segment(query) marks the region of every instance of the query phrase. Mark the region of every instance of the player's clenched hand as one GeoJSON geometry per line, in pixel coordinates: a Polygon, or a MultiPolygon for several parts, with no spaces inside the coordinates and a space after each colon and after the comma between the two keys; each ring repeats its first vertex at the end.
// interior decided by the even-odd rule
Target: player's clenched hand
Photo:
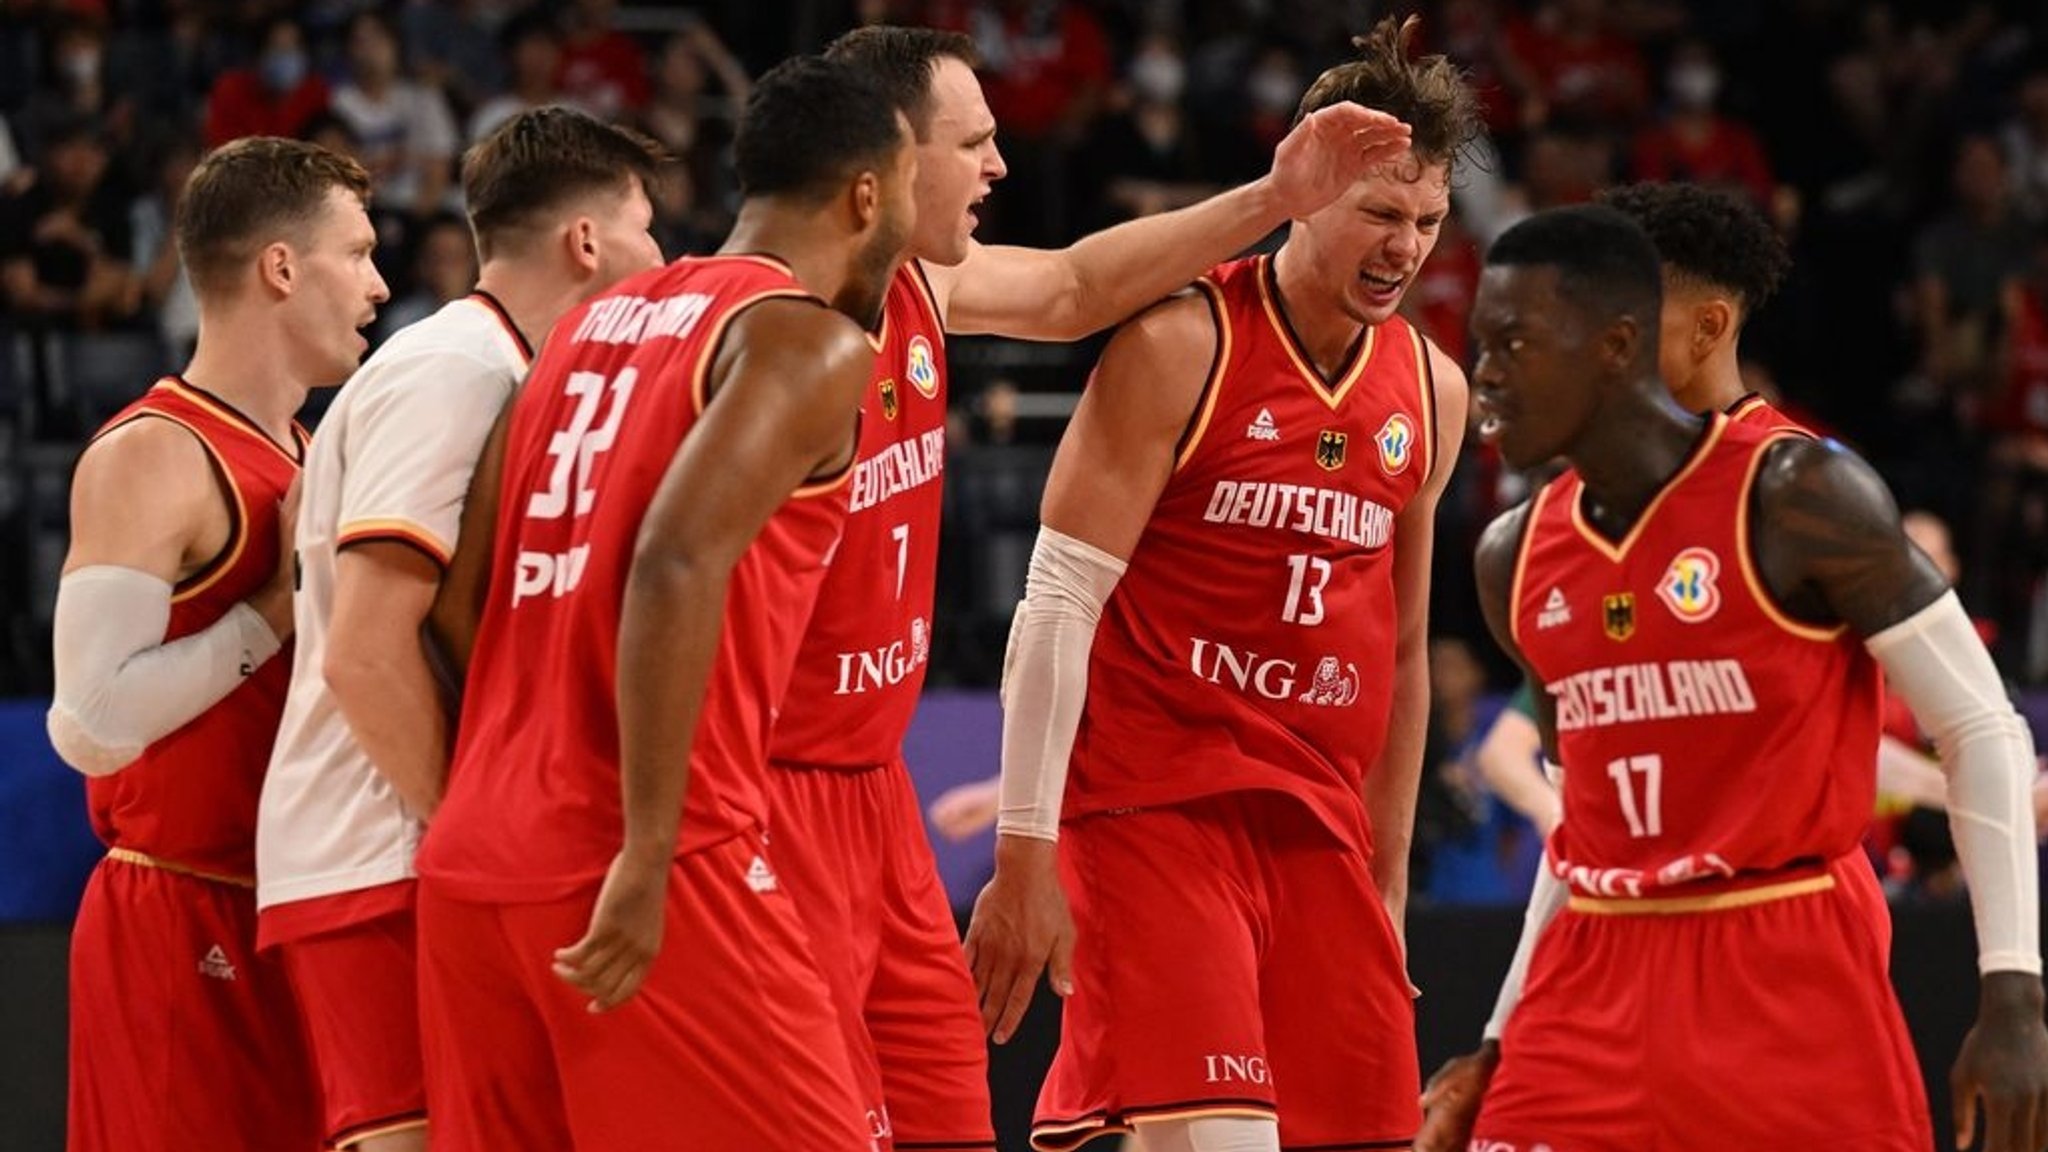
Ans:
{"type": "Polygon", "coordinates": [[[965,941],[967,959],[977,985],[983,1022],[995,1043],[1004,1043],[1012,1035],[1030,1003],[1040,972],[1048,969],[1052,986],[1062,997],[1072,992],[1071,966],[1075,929],[1056,871],[1056,843],[1005,834],[998,839],[996,874],[978,897],[965,941]]]}
{"type": "Polygon", "coordinates": [[[1324,107],[1301,120],[1277,146],[1270,177],[1276,198],[1288,218],[1301,218],[1322,209],[1379,166],[1402,158],[1411,146],[1411,127],[1391,115],[1347,102],[1324,107]]]}
{"type": "Polygon", "coordinates": [[[643,981],[662,945],[669,860],[629,857],[623,852],[613,860],[595,904],[588,929],[580,941],[554,952],[553,970],[557,976],[576,989],[591,996],[590,1012],[605,1012],[630,999],[643,981]]]}
{"type": "Polygon", "coordinates": [[[1462,1152],[1467,1147],[1485,1090],[1499,1061],[1499,1043],[1488,1040],[1476,1052],[1451,1058],[1431,1076],[1421,1097],[1424,1119],[1413,1146],[1415,1152],[1462,1152]]]}
{"type": "Polygon", "coordinates": [[[2039,1152],[2048,1146],[2048,1028],[2043,1025],[2043,993],[2040,978],[2022,972],[1992,972],[1982,978],[1978,1019],[1965,1039],[1950,1078],[1958,1149],[1968,1149],[1975,1137],[1978,1098],[1983,1098],[1984,1152],[2039,1152]]]}

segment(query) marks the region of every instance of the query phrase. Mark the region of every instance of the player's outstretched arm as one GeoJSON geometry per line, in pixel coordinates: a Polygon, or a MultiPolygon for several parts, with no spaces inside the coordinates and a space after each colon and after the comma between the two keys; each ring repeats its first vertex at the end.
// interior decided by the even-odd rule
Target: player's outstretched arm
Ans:
{"type": "Polygon", "coordinates": [[[1951,1075],[1958,1144],[1972,1142],[1981,1099],[1987,1152],[2037,1152],[2048,1145],[2048,1028],[2043,1025],[2038,893],[2033,816],[2028,790],[2035,771],[2032,744],[1979,637],[1936,569],[1905,537],[1891,495],[1870,467],[1836,443],[1798,439],[1772,445],[1759,471],[1751,545],[1766,585],[1783,606],[1804,620],[1845,622],[1866,644],[1941,753],[1952,830],[1971,891],[1981,974],[1979,1012],[1951,1075]]]}
{"type": "Polygon", "coordinates": [[[142,418],[114,430],[86,450],[74,476],[71,505],[72,538],[61,576],[53,626],[55,692],[47,723],[53,745],[68,764],[88,775],[108,775],[134,761],[149,744],[181,727],[225,697],[278,652],[292,632],[291,545],[296,515],[296,483],[279,513],[282,551],[272,577],[259,591],[199,633],[165,643],[175,585],[204,566],[230,539],[230,515],[210,457],[196,435],[166,419],[142,418]]]}
{"type": "MultiPolygon", "coordinates": [[[[1416,1152],[1461,1152],[1466,1148],[1492,1075],[1501,1058],[1500,1037],[1519,997],[1537,939],[1564,902],[1565,889],[1552,876],[1546,862],[1539,870],[1517,948],[1478,1050],[1450,1059],[1430,1077],[1421,1100],[1425,1118],[1415,1143],[1416,1152]]],[[[1482,613],[1497,644],[1518,663],[1538,690],[1534,693],[1535,722],[1542,743],[1555,749],[1554,704],[1524,660],[1511,628],[1513,572],[1531,506],[1525,503],[1499,516],[1483,534],[1475,555],[1475,576],[1482,613]]]]}
{"type": "Polygon", "coordinates": [[[1388,731],[1381,755],[1364,779],[1362,797],[1372,832],[1374,851],[1371,867],[1381,898],[1404,946],[1409,851],[1427,733],[1429,704],[1428,643],[1428,603],[1436,507],[1455,465],[1465,429],[1469,399],[1467,382],[1459,367],[1431,343],[1427,345],[1436,399],[1437,431],[1428,483],[1396,518],[1394,541],[1394,580],[1397,614],[1396,668],[1388,731]]]}
{"type": "Polygon", "coordinates": [[[1056,874],[1056,841],[1067,767],[1084,702],[1089,654],[1096,624],[1174,468],[1176,447],[1196,408],[1218,343],[1207,293],[1189,293],[1164,302],[1132,322],[1110,342],[1055,456],[1042,507],[1042,528],[1012,630],[1003,677],[1004,726],[995,875],[978,898],[966,939],[967,958],[979,992],[984,1025],[999,1044],[1011,1036],[1048,964],[1054,990],[1068,994],[1074,928],[1056,874]]]}
{"type": "Polygon", "coordinates": [[[656,490],[642,522],[625,588],[619,628],[617,676],[624,841],[605,879],[584,938],[555,953],[556,974],[592,998],[592,1011],[607,1011],[633,996],[661,946],[666,886],[676,847],[697,722],[719,644],[730,572],[780,506],[811,476],[850,461],[859,398],[872,373],[874,351],[855,323],[813,301],[777,299],[756,304],[731,323],[710,376],[716,390],[656,490]]]}
{"type": "Polygon", "coordinates": [[[965,261],[954,267],[924,264],[949,333],[987,333],[1036,340],[1075,340],[1118,322],[1185,285],[1215,265],[1236,256],[1285,221],[1308,215],[1328,205],[1376,166],[1399,158],[1409,148],[1409,126],[1384,113],[1347,103],[1329,106],[1304,118],[1277,147],[1271,172],[1258,180],[1184,208],[1119,224],[1059,250],[973,245],[965,261]]]}

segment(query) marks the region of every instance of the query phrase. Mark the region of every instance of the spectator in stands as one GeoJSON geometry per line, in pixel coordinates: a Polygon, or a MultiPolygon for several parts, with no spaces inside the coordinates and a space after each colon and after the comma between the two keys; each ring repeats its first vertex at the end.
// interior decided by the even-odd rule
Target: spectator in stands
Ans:
{"type": "Polygon", "coordinates": [[[559,28],[542,12],[528,12],[508,22],[500,34],[511,80],[511,89],[488,100],[475,110],[468,125],[467,140],[474,144],[521,111],[558,104],[582,107],[563,90],[559,81],[562,69],[562,36],[559,28]]]}
{"type": "Polygon", "coordinates": [[[57,23],[48,41],[48,82],[31,97],[15,121],[26,150],[32,155],[42,153],[45,133],[57,124],[81,120],[94,122],[115,156],[134,138],[135,120],[133,102],[118,95],[106,70],[106,36],[102,23],[85,15],[71,15],[57,23]]]}
{"type": "Polygon", "coordinates": [[[397,31],[388,19],[376,9],[366,9],[352,18],[347,26],[346,49],[349,76],[333,92],[331,110],[348,125],[359,142],[357,156],[374,180],[372,203],[382,211],[395,211],[421,221],[447,207],[452,170],[460,144],[448,105],[440,91],[402,76],[397,31]]]}
{"type": "Polygon", "coordinates": [[[0,199],[0,281],[8,312],[51,330],[72,331],[95,327],[133,315],[140,302],[139,284],[130,267],[130,232],[126,201],[104,181],[109,157],[97,127],[87,118],[76,118],[47,128],[44,149],[25,187],[0,199]]]}
{"type": "Polygon", "coordinates": [[[416,241],[411,290],[396,302],[380,310],[377,325],[378,341],[438,311],[442,306],[473,291],[478,275],[477,253],[468,223],[459,213],[443,212],[428,220],[416,241]]]}
{"type": "Polygon", "coordinates": [[[205,137],[209,148],[240,137],[263,135],[294,137],[301,135],[310,121],[329,106],[330,92],[326,81],[313,70],[304,32],[296,20],[281,16],[266,24],[259,54],[253,65],[224,72],[217,78],[207,101],[205,137]]]}
{"type": "Polygon", "coordinates": [[[1091,230],[1195,203],[1221,190],[1217,174],[1188,121],[1184,104],[1186,64],[1177,41],[1161,32],[1142,37],[1127,68],[1124,82],[1110,97],[1115,110],[1099,127],[1082,150],[1080,168],[1103,189],[1083,224],[1091,230]]]}
{"type": "Polygon", "coordinates": [[[152,184],[131,206],[132,264],[140,279],[140,293],[145,310],[153,314],[170,363],[188,362],[198,335],[198,304],[175,243],[174,216],[186,182],[202,152],[195,132],[172,135],[164,146],[155,166],[152,184]]]}
{"type": "Polygon", "coordinates": [[[1529,123],[1565,122],[1625,131],[1634,127],[1648,106],[1647,70],[1638,47],[1612,30],[1605,0],[1543,0],[1529,20],[1510,20],[1507,29],[1507,49],[1534,80],[1536,103],[1524,111],[1529,123]]]}
{"type": "Polygon", "coordinates": [[[1951,208],[1919,235],[1915,247],[1917,325],[1921,343],[1922,369],[1936,396],[1953,402],[1982,394],[1988,384],[2001,295],[2009,279],[2024,273],[2032,238],[2014,208],[2003,154],[1993,136],[1975,134],[1963,137],[1954,159],[1951,208]]]}
{"type": "Polygon", "coordinates": [[[729,230],[739,197],[730,157],[739,115],[752,88],[744,67],[707,22],[685,12],[680,30],[667,38],[659,51],[651,96],[638,118],[639,126],[679,160],[678,169],[656,192],[657,235],[665,235],[664,252],[699,251],[729,230]],[[670,247],[668,238],[682,242],[680,247],[670,247]]]}
{"type": "MultiPolygon", "coordinates": [[[[637,41],[614,28],[615,0],[574,0],[565,17],[566,35],[556,82],[577,105],[604,119],[618,119],[645,106],[650,90],[646,56],[637,41]]],[[[536,10],[547,11],[545,4],[536,10]]]]}
{"type": "Polygon", "coordinates": [[[2037,66],[2023,78],[2016,95],[2016,110],[2000,132],[2008,169],[2011,175],[2016,206],[2029,221],[2038,226],[2048,225],[2048,61],[2037,66]]]}
{"type": "Polygon", "coordinates": [[[486,10],[499,7],[481,0],[457,0],[453,2],[403,3],[397,14],[403,48],[413,80],[442,92],[458,119],[465,119],[506,86],[508,76],[505,57],[496,30],[503,14],[486,10]]]}
{"type": "Polygon", "coordinates": [[[1719,114],[1715,106],[1722,87],[1722,69],[1709,44],[1691,39],[1677,46],[1665,75],[1667,110],[1662,119],[1636,136],[1631,173],[1636,181],[1683,182],[1725,187],[1747,196],[1758,209],[1770,210],[1777,186],[1757,135],[1747,125],[1719,114]]]}

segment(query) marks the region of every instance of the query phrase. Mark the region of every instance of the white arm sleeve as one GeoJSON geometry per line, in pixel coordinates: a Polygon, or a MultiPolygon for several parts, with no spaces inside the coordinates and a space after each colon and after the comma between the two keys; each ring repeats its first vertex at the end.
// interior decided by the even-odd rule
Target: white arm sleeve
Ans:
{"type": "Polygon", "coordinates": [[[1996,668],[1952,591],[1911,617],[1868,639],[1867,647],[1938,748],[1946,779],[1947,806],[1956,849],[1970,888],[1982,972],[2009,970],[2040,974],[2038,874],[2030,786],[2035,771],[2031,734],[2008,700],[1996,668]]]}
{"type": "Polygon", "coordinates": [[[1025,596],[1014,617],[1005,660],[1001,691],[1004,713],[998,833],[1056,841],[1068,765],[1084,701],[1090,652],[1100,613],[1128,564],[1094,546],[1042,527],[1030,561],[1025,596]]]}
{"type": "Polygon", "coordinates": [[[125,566],[95,565],[68,573],[60,581],[53,625],[55,693],[46,723],[53,746],[68,764],[90,777],[111,774],[135,760],[149,744],[181,727],[227,695],[280,649],[281,643],[257,610],[240,602],[206,630],[165,644],[171,609],[173,586],[154,576],[125,566]]]}
{"type": "Polygon", "coordinates": [[[1569,888],[1553,875],[1547,853],[1539,864],[1522,931],[1509,969],[1503,978],[1494,1009],[1484,1028],[1483,1039],[1498,1042],[1521,995],[1538,939],[1547,925],[1567,903],[1569,888]]]}

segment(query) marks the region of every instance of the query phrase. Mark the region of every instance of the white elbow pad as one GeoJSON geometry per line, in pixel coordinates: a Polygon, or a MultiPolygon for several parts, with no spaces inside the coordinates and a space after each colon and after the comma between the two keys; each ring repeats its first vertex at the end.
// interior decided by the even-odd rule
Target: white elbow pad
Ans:
{"type": "Polygon", "coordinates": [[[225,696],[280,650],[281,643],[258,612],[241,602],[206,630],[165,644],[171,611],[173,587],[159,578],[132,568],[103,565],[81,568],[61,578],[53,624],[55,690],[46,725],[55,750],[73,768],[91,777],[112,774],[135,760],[153,742],[183,726],[225,696]]]}
{"type": "Polygon", "coordinates": [[[1083,542],[1042,527],[1031,559],[1024,600],[1015,614],[1006,654],[1001,692],[1004,710],[998,833],[1056,841],[1067,768],[1083,707],[1093,636],[1103,608],[1127,566],[1126,562],[1083,542]]]}
{"type": "Polygon", "coordinates": [[[1952,591],[1909,618],[1868,639],[1867,647],[1937,747],[1946,779],[1947,805],[1956,848],[1970,888],[1982,972],[2009,970],[2040,974],[2038,877],[2031,786],[2035,771],[2031,734],[2008,700],[1996,668],[1952,591]]]}

